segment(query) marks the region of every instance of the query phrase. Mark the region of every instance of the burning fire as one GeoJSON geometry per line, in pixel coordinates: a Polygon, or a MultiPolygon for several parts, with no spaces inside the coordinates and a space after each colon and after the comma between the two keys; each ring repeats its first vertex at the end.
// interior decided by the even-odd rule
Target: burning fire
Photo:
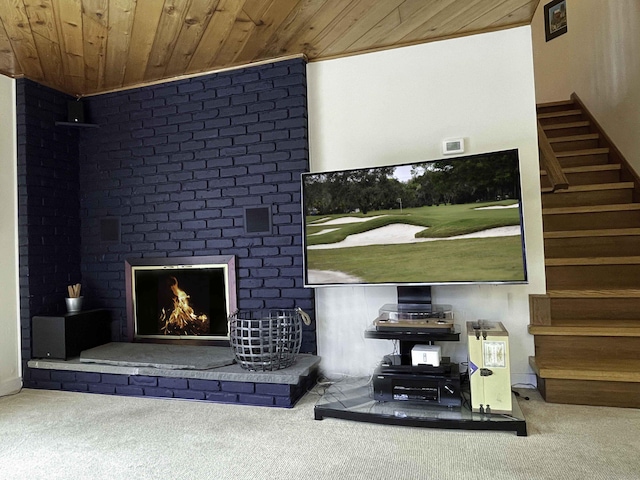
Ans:
{"type": "Polygon", "coordinates": [[[173,309],[169,312],[167,309],[163,308],[160,315],[161,331],[166,335],[200,335],[209,333],[209,317],[205,314],[196,314],[194,310],[189,303],[190,296],[186,292],[179,288],[177,279],[174,277],[170,277],[170,287],[173,294],[173,309]]]}

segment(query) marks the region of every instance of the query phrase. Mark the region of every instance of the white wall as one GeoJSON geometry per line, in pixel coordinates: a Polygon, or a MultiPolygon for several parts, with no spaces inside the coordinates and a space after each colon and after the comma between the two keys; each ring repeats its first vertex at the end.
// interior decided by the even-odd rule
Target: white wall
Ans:
{"type": "Polygon", "coordinates": [[[0,146],[0,216],[0,263],[2,267],[2,275],[0,275],[0,303],[2,310],[0,317],[0,396],[16,392],[22,387],[20,361],[18,275],[17,205],[17,177],[16,136],[15,81],[0,74],[0,146]]]}
{"type": "MultiPolygon", "coordinates": [[[[533,337],[528,334],[528,294],[544,292],[544,273],[531,31],[528,26],[514,29],[310,64],[307,70],[311,171],[320,171],[442,158],[441,143],[444,138],[464,137],[467,154],[518,148],[520,152],[529,284],[508,286],[433,286],[434,303],[453,305],[456,323],[464,326],[466,321],[480,318],[503,322],[510,332],[512,378],[514,382],[534,383],[535,379],[528,364],[528,356],[533,355],[533,337]]],[[[384,303],[397,303],[394,287],[331,287],[316,289],[318,352],[322,359],[321,367],[326,374],[370,375],[383,354],[392,353],[392,341],[364,339],[364,332],[384,303]]],[[[459,361],[466,361],[466,340],[461,334],[461,342],[443,344],[443,353],[459,361]]]]}
{"type": "Polygon", "coordinates": [[[577,93],[630,163],[640,173],[640,55],[638,51],[640,43],[640,2],[636,0],[567,0],[567,33],[546,43],[544,32],[544,5],[546,1],[541,2],[532,22],[532,34],[534,53],[536,99],[538,103],[568,99],[573,92],[577,93]]]}

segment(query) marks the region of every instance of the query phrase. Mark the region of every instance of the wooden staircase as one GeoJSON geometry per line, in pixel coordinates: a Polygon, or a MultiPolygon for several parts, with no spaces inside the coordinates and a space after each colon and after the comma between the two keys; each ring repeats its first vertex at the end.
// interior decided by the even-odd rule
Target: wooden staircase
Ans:
{"type": "Polygon", "coordinates": [[[537,376],[539,389],[547,402],[640,408],[640,180],[576,95],[571,100],[538,105],[538,122],[541,157],[541,186],[547,295],[530,295],[530,319],[529,332],[534,335],[535,357],[530,357],[530,363],[537,376]]]}

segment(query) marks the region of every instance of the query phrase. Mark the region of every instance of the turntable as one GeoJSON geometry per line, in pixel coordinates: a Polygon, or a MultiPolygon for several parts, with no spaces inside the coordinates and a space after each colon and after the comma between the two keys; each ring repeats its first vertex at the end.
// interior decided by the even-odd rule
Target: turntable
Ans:
{"type": "Polygon", "coordinates": [[[452,307],[448,305],[420,304],[385,304],[379,311],[379,315],[373,322],[376,330],[381,331],[411,332],[418,333],[452,333],[454,330],[452,307]]]}

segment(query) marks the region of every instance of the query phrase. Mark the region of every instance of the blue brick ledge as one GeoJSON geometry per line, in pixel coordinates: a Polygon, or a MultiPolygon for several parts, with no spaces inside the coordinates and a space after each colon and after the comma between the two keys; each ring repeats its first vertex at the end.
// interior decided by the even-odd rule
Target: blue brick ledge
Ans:
{"type": "Polygon", "coordinates": [[[207,370],[168,370],[149,367],[124,367],[108,365],[82,363],[77,359],[67,360],[29,360],[25,379],[25,387],[43,389],[158,398],[177,398],[222,403],[230,403],[276,407],[292,407],[316,382],[320,357],[309,355],[299,355],[294,365],[286,369],[263,372],[244,371],[238,364],[207,370]]]}

